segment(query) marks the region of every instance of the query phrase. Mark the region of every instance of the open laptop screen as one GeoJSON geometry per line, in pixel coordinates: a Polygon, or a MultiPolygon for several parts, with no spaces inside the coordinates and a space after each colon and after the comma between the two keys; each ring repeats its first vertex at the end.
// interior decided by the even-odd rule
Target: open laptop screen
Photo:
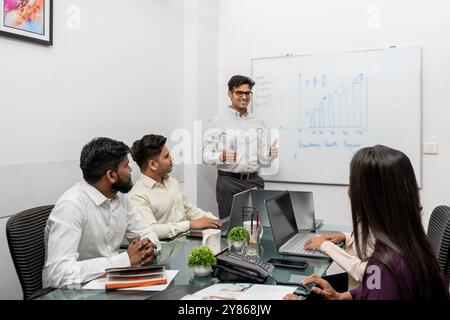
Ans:
{"type": "Polygon", "coordinates": [[[292,203],[297,225],[297,229],[302,230],[306,230],[310,231],[315,229],[315,220],[314,209],[313,192],[295,192],[289,191],[292,203]]]}
{"type": "Polygon", "coordinates": [[[277,250],[286,242],[297,233],[298,233],[293,209],[290,197],[289,192],[284,192],[266,201],[266,205],[267,213],[269,218],[273,236],[275,244],[277,250]]]}
{"type": "MultiPolygon", "coordinates": [[[[251,194],[252,189],[247,190],[243,191],[234,195],[231,209],[230,214],[228,217],[221,219],[222,226],[221,228],[222,232],[222,236],[226,236],[229,231],[234,227],[238,226],[242,226],[242,207],[252,207],[251,194]]],[[[191,229],[187,234],[187,236],[192,237],[202,237],[202,231],[205,229],[191,229]]]]}
{"type": "Polygon", "coordinates": [[[237,226],[242,226],[242,219],[243,207],[252,207],[251,192],[254,189],[249,189],[244,191],[243,191],[234,195],[233,198],[232,206],[230,214],[229,228],[228,231],[237,226]]]}

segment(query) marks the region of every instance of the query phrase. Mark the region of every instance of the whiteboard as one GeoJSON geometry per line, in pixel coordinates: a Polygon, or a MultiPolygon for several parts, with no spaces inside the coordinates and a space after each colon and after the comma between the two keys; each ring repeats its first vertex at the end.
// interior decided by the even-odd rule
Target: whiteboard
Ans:
{"type": "Polygon", "coordinates": [[[264,119],[266,126],[279,140],[279,159],[273,162],[270,168],[262,168],[261,172],[267,181],[293,182],[344,185],[348,184],[350,160],[355,152],[363,147],[381,144],[403,151],[411,160],[419,186],[421,182],[421,49],[417,47],[404,47],[343,52],[252,59],[252,77],[255,81],[252,111],[264,119]]]}

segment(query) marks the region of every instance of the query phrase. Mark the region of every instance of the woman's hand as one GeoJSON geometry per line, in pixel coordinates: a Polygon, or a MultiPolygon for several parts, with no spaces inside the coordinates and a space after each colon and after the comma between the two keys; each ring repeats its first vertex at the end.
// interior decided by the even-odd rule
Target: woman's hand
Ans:
{"type": "Polygon", "coordinates": [[[312,275],[308,277],[308,278],[303,281],[303,284],[307,285],[311,283],[314,283],[318,286],[312,287],[311,291],[321,296],[325,299],[330,300],[340,300],[345,298],[345,295],[342,294],[335,291],[334,289],[328,282],[317,275],[312,275]]]}
{"type": "Polygon", "coordinates": [[[346,238],[346,236],[342,233],[336,233],[332,234],[324,234],[320,236],[324,238],[327,240],[332,242],[336,244],[341,242],[345,242],[346,238]]]}
{"type": "Polygon", "coordinates": [[[304,249],[309,250],[313,249],[320,250],[322,243],[326,241],[330,241],[336,244],[346,240],[345,234],[341,233],[336,233],[334,234],[325,234],[313,237],[306,242],[304,248],[304,249]]]}
{"type": "Polygon", "coordinates": [[[320,236],[315,236],[306,241],[305,246],[304,244],[304,249],[309,250],[314,250],[312,249],[320,250],[320,246],[321,246],[323,242],[327,241],[328,240],[320,236]]]}

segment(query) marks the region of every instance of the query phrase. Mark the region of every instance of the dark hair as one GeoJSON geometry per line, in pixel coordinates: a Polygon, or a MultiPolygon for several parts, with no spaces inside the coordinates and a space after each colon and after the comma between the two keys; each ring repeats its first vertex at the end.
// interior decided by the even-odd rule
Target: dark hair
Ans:
{"type": "Polygon", "coordinates": [[[360,149],[353,157],[350,167],[350,187],[349,194],[351,203],[353,230],[361,230],[354,233],[357,253],[362,260],[368,260],[365,255],[370,231],[376,240],[376,249],[371,257],[386,265],[392,275],[397,281],[401,294],[405,294],[405,288],[403,280],[394,266],[388,248],[393,249],[402,257],[411,273],[412,281],[412,291],[416,298],[423,299],[445,298],[446,294],[444,285],[440,273],[439,265],[432,246],[427,237],[421,221],[421,209],[419,190],[413,168],[409,159],[403,152],[385,146],[375,145],[377,146],[360,149]]]}
{"type": "Polygon", "coordinates": [[[160,154],[165,144],[167,139],[163,136],[150,134],[151,135],[144,135],[141,139],[134,142],[131,149],[131,153],[132,157],[141,169],[145,169],[148,164],[148,160],[160,154]]]}
{"type": "Polygon", "coordinates": [[[255,84],[255,82],[250,78],[246,76],[239,75],[235,75],[231,77],[228,83],[229,92],[230,91],[234,90],[233,89],[245,84],[248,84],[251,90],[255,84]]]}
{"type": "Polygon", "coordinates": [[[130,150],[128,146],[122,142],[103,137],[97,137],[84,146],[81,152],[80,161],[80,167],[83,173],[83,178],[89,183],[94,183],[101,179],[109,170],[117,170],[120,163],[126,157],[130,150]]]}

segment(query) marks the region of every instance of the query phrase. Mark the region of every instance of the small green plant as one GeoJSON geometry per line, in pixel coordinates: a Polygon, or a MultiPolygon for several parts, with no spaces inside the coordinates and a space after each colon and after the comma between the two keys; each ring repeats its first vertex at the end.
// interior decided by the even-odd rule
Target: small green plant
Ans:
{"type": "Polygon", "coordinates": [[[242,241],[244,240],[249,241],[250,237],[248,230],[243,227],[234,227],[229,231],[227,235],[227,239],[233,241],[242,241]]]}
{"type": "Polygon", "coordinates": [[[216,259],[213,253],[209,247],[201,245],[203,246],[199,246],[192,249],[188,257],[188,265],[190,268],[194,266],[211,266],[216,264],[216,259]]]}

